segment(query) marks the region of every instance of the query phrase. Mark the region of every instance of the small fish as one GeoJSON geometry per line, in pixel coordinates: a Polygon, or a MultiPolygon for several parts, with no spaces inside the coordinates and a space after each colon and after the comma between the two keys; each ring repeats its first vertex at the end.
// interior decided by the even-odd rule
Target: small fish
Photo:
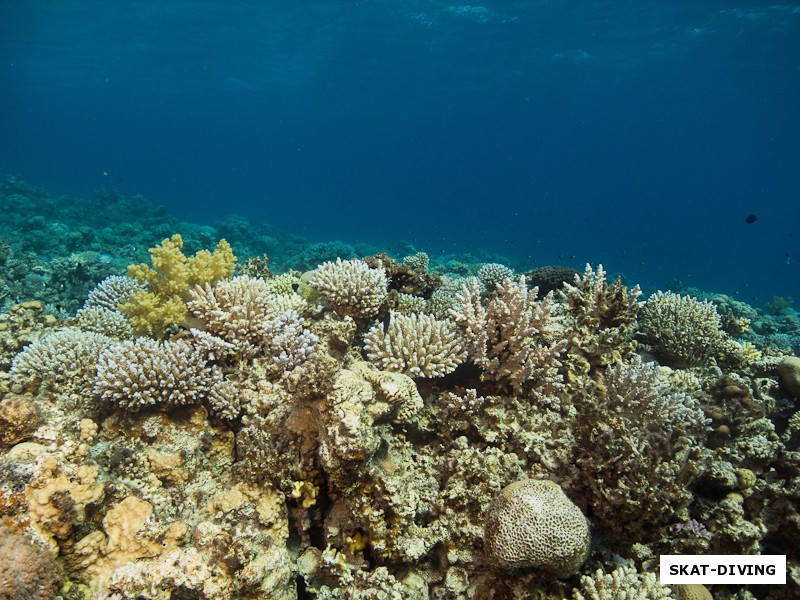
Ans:
{"type": "Polygon", "coordinates": [[[753,214],[749,214],[745,219],[746,224],[752,224],[756,222],[758,219],[757,215],[753,214]]]}

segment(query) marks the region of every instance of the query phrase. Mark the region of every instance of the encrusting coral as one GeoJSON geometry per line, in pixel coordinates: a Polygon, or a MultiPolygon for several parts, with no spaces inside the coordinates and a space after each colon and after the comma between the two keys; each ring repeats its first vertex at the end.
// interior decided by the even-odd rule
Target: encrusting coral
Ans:
{"type": "Polygon", "coordinates": [[[0,600],[51,600],[57,595],[61,582],[60,570],[54,560],[48,548],[38,540],[27,539],[25,535],[12,531],[0,523],[0,600]]]}

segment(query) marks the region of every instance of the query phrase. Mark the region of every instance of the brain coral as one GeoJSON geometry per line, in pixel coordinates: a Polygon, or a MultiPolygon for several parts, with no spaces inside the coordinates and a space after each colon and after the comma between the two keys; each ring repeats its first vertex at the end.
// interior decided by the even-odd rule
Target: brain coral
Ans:
{"type": "Polygon", "coordinates": [[[325,262],[314,270],[310,283],[333,308],[339,315],[357,318],[368,318],[377,315],[382,304],[388,294],[388,282],[384,268],[372,269],[362,260],[351,260],[343,261],[339,259],[335,262],[325,262]]]}
{"type": "Polygon", "coordinates": [[[507,570],[526,568],[535,569],[548,577],[559,578],[574,574],[583,563],[588,553],[590,538],[588,522],[578,507],[570,501],[559,486],[552,481],[527,479],[515,482],[506,487],[492,503],[487,514],[484,531],[484,549],[488,562],[496,568],[507,570]]]}

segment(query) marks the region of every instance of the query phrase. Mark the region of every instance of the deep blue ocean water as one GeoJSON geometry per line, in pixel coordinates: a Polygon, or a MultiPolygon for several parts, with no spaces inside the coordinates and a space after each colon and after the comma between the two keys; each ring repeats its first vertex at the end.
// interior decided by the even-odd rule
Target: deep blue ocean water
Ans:
{"type": "Polygon", "coordinates": [[[776,295],[800,296],[800,4],[730,1],[502,1],[461,4],[434,0],[334,1],[151,1],[1,0],[0,5],[0,174],[12,173],[55,194],[87,195],[99,188],[146,196],[185,220],[210,223],[232,212],[317,240],[365,240],[387,245],[404,240],[433,255],[483,248],[529,265],[599,263],[647,286],[665,288],[677,281],[762,304],[776,295]]]}

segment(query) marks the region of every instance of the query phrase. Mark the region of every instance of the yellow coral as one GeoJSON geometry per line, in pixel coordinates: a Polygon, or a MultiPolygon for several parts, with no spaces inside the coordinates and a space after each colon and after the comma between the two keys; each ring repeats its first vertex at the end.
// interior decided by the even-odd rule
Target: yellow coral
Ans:
{"type": "Polygon", "coordinates": [[[160,244],[150,249],[152,267],[143,263],[128,266],[128,276],[147,285],[147,290],[134,292],[129,299],[117,308],[126,316],[138,334],[146,334],[162,337],[167,327],[183,321],[189,315],[185,301],[190,289],[197,285],[212,283],[232,276],[237,259],[227,241],[221,240],[214,251],[202,250],[189,258],[182,253],[183,241],[179,234],[175,234],[170,238],[164,239],[160,244]]]}

